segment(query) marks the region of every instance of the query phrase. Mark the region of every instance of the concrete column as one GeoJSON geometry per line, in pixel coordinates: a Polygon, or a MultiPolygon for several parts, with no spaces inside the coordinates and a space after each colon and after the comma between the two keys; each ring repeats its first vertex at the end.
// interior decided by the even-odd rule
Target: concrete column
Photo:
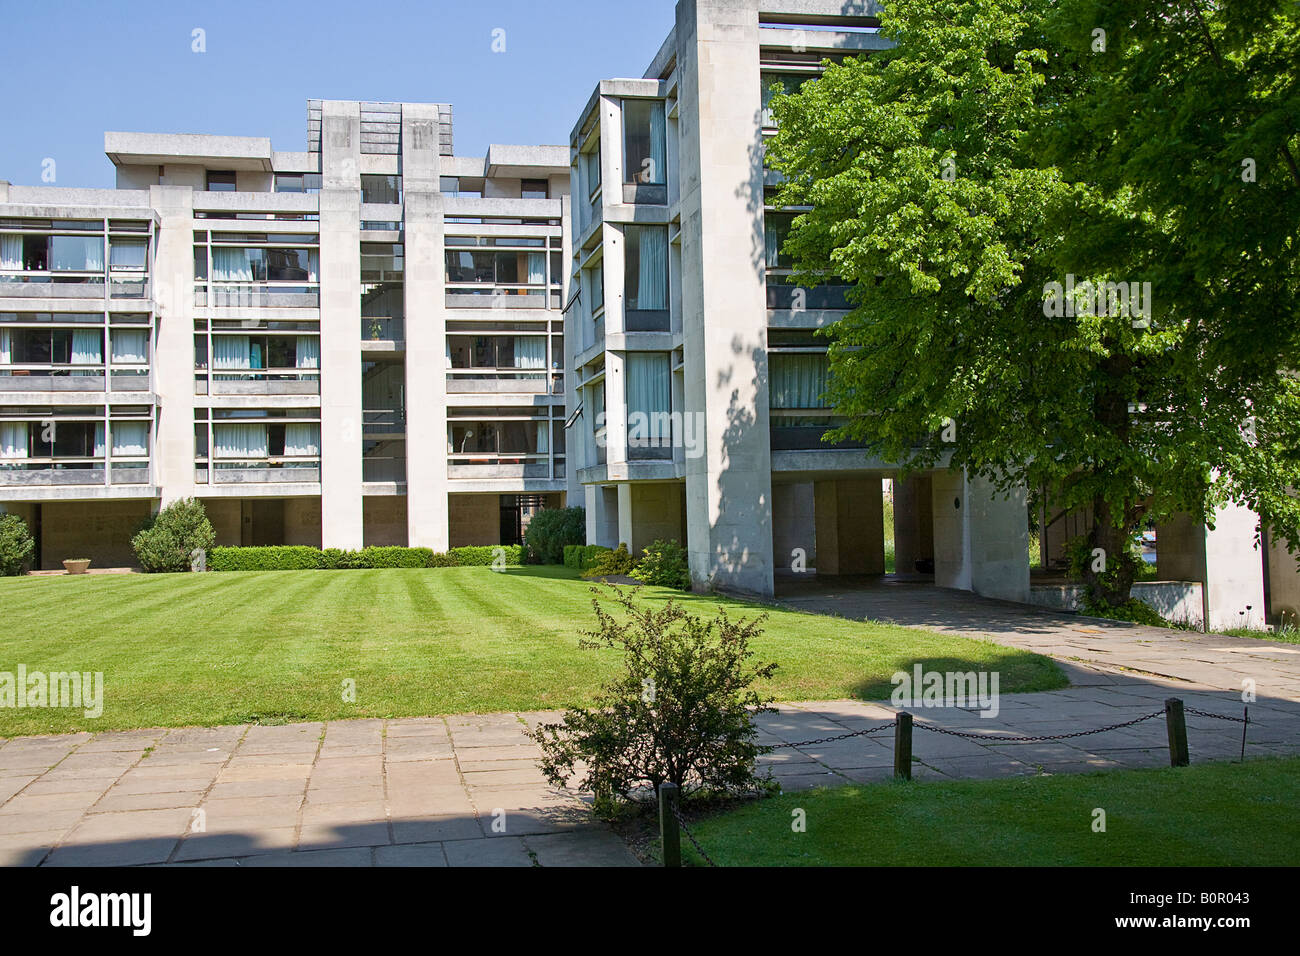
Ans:
{"type": "Polygon", "coordinates": [[[894,515],[895,571],[901,574],[916,574],[916,563],[920,560],[934,560],[933,505],[930,474],[915,474],[903,480],[895,480],[894,515]]]}
{"type": "Polygon", "coordinates": [[[618,543],[619,524],[618,517],[618,499],[616,490],[612,487],[589,484],[584,486],[586,518],[586,543],[614,548],[618,543]]]}
{"type": "Polygon", "coordinates": [[[679,123],[685,409],[703,417],[703,454],[686,460],[687,539],[693,583],[698,590],[713,586],[770,597],[773,592],[771,497],[764,272],[762,139],[760,126],[759,23],[752,5],[731,0],[699,0],[677,6],[676,34],[681,116],[693,119],[679,123]]]}
{"type": "Polygon", "coordinates": [[[632,551],[632,544],[634,535],[633,496],[633,486],[627,483],[617,484],[617,515],[618,541],[628,545],[629,551],[635,555],[632,551]]]}
{"type": "Polygon", "coordinates": [[[1198,581],[1202,583],[1203,613],[1208,630],[1215,631],[1244,626],[1262,628],[1265,622],[1263,556],[1255,541],[1258,518],[1251,510],[1237,506],[1230,506],[1215,512],[1213,531],[1188,515],[1179,515],[1157,527],[1157,566],[1162,578],[1172,580],[1198,581]]]}
{"type": "Polygon", "coordinates": [[[407,423],[407,516],[409,545],[444,552],[449,546],[448,482],[446,449],[447,431],[445,269],[442,195],[439,188],[438,113],[437,105],[403,105],[402,157],[405,233],[405,315],[407,423]]]}
{"type": "Polygon", "coordinates": [[[1021,489],[1004,498],[985,479],[968,480],[963,471],[942,470],[932,473],[932,503],[934,519],[935,583],[940,586],[973,591],[981,595],[1013,601],[1028,602],[1029,593],[1027,504],[1025,491],[1021,489]]]}
{"type": "Polygon", "coordinates": [[[360,178],[360,104],[324,101],[322,121],[322,186],[320,200],[322,527],[323,547],[357,549],[363,546],[360,301],[360,178]]]}
{"type": "Polygon", "coordinates": [[[1288,553],[1284,541],[1269,534],[1268,569],[1268,580],[1269,590],[1268,601],[1269,623],[1300,625],[1300,556],[1288,553]]]}
{"type": "Polygon", "coordinates": [[[159,401],[153,444],[153,478],[160,487],[163,505],[195,494],[195,455],[194,300],[193,189],[180,186],[151,186],[150,203],[160,216],[152,278],[158,322],[152,361],[153,384],[159,401]]]}

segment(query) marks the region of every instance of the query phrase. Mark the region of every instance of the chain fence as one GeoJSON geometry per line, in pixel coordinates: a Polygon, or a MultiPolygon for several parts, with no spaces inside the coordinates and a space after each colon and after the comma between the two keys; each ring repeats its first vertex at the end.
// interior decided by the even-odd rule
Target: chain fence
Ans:
{"type": "MultiPolygon", "coordinates": [[[[1183,750],[1182,759],[1186,761],[1186,731],[1180,716],[1184,714],[1243,724],[1242,735],[1242,755],[1244,760],[1246,725],[1251,724],[1248,707],[1240,718],[1184,706],[1181,701],[1170,699],[1165,708],[1138,717],[1097,728],[1061,734],[1006,736],[993,733],[978,733],[959,731],[923,723],[912,723],[910,714],[906,714],[909,751],[910,747],[910,729],[915,728],[965,739],[999,742],[1050,742],[1089,736],[1129,727],[1163,716],[1171,720],[1171,737],[1177,720],[1183,750]],[[1179,718],[1173,716],[1169,705],[1177,703],[1179,718]]],[[[900,719],[896,718],[886,723],[842,734],[802,741],[768,745],[768,751],[787,749],[800,749],[854,738],[877,739],[873,736],[899,727],[900,719]]],[[[675,798],[667,801],[679,830],[709,867],[719,866],[705,850],[690,828],[675,798]]],[[[1171,757],[1177,762],[1171,741],[1171,757]]]]}

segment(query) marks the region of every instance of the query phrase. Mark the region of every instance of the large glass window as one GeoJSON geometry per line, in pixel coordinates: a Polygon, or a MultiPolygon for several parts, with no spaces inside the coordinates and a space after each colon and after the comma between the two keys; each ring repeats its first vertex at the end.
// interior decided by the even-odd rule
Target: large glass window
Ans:
{"type": "Polygon", "coordinates": [[[628,414],[628,449],[640,447],[661,447],[671,441],[671,370],[669,353],[660,352],[628,352],[626,358],[626,403],[628,414]]]}
{"type": "Polygon", "coordinates": [[[768,269],[791,269],[793,265],[792,258],[784,250],[784,245],[789,233],[794,217],[794,213],[770,212],[765,215],[765,243],[766,247],[765,264],[768,269]]]}
{"type": "Polygon", "coordinates": [[[401,177],[394,175],[361,175],[361,184],[362,202],[372,204],[399,204],[401,200],[401,177]]]}
{"type": "Polygon", "coordinates": [[[49,262],[48,267],[50,271],[102,272],[104,268],[104,241],[102,237],[70,236],[50,236],[49,241],[49,262]]]}
{"type": "Polygon", "coordinates": [[[798,92],[802,85],[810,79],[814,79],[816,75],[809,73],[766,73],[761,74],[762,88],[762,121],[764,126],[772,126],[774,122],[770,106],[772,99],[776,96],[782,94],[792,94],[798,92]]]}
{"type": "Polygon", "coordinates": [[[826,391],[829,368],[827,355],[823,353],[771,353],[769,357],[769,406],[774,409],[818,409],[826,407],[821,395],[826,391]]]}
{"type": "Polygon", "coordinates": [[[208,171],[206,175],[207,191],[236,191],[236,173],[232,171],[208,171]]]}
{"type": "Polygon", "coordinates": [[[117,271],[145,271],[147,264],[148,241],[143,239],[121,239],[113,238],[110,243],[110,268],[117,271]]]}
{"type": "Polygon", "coordinates": [[[627,311],[659,311],[668,309],[668,243],[667,228],[663,226],[629,226],[625,227],[625,285],[626,307],[627,311]]]}
{"type": "Polygon", "coordinates": [[[547,180],[532,180],[526,179],[521,181],[521,198],[528,199],[545,199],[549,198],[549,184],[547,180]]]}
{"type": "Polygon", "coordinates": [[[213,280],[238,281],[318,281],[318,254],[316,250],[296,248],[222,247],[213,246],[212,251],[212,276],[213,280]]]}
{"type": "Polygon", "coordinates": [[[623,102],[624,134],[624,181],[629,184],[660,185],[666,183],[666,139],[664,110],[662,101],[629,99],[623,102]]]}

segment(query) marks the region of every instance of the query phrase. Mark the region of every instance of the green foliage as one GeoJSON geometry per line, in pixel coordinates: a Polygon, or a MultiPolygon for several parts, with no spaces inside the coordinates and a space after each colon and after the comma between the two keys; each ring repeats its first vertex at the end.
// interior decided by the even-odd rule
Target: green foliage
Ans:
{"type": "Polygon", "coordinates": [[[613,549],[599,545],[566,545],[564,549],[564,563],[566,567],[581,571],[589,569],[601,554],[610,553],[613,549]]]}
{"type": "Polygon", "coordinates": [[[133,538],[131,543],[137,559],[144,571],[152,573],[163,572],[182,572],[191,570],[191,555],[196,549],[210,550],[215,540],[215,534],[201,502],[191,498],[176,501],[160,510],[133,538]]]}
{"type": "MultiPolygon", "coordinates": [[[[884,8],[881,32],[896,48],[828,67],[822,77],[772,101],[779,132],[768,142],[767,163],[786,178],[776,204],[812,207],[796,218],[782,251],[793,258],[798,286],[849,281],[854,311],[830,328],[828,399],[846,422],[828,440],[857,439],[873,454],[915,470],[934,467],[945,459],[1000,488],[1047,489],[1055,507],[1091,511],[1090,544],[1113,555],[1123,552],[1130,528],[1183,511],[1204,521],[1229,500],[1254,508],[1276,533],[1299,546],[1300,381],[1287,373],[1300,349],[1300,173],[1296,116],[1300,114],[1300,6],[1280,0],[1194,6],[1192,0],[1163,0],[1158,16],[1137,0],[902,0],[884,8]],[[1142,314],[1065,314],[1044,300],[1069,275],[1078,283],[1151,283],[1142,314]],[[1106,52],[1091,49],[1099,23],[1108,29],[1106,52]],[[1243,182],[1243,158],[1257,163],[1258,181],[1243,182]]],[[[1140,569],[1121,559],[1110,581],[1086,572],[1091,598],[1122,605],[1140,569]]]]}
{"type": "Polygon", "coordinates": [[[460,566],[492,566],[499,548],[503,549],[507,566],[520,566],[523,562],[523,547],[518,544],[508,546],[470,546],[453,548],[447,553],[460,566]]]}
{"type": "Polygon", "coordinates": [[[25,572],[35,550],[35,542],[24,520],[16,515],[3,513],[0,517],[0,576],[18,576],[25,572]]]}
{"type": "Polygon", "coordinates": [[[585,509],[578,507],[544,509],[533,516],[525,533],[525,542],[529,555],[539,563],[556,564],[562,563],[566,546],[585,544],[585,509]]]}
{"type": "Polygon", "coordinates": [[[1155,609],[1135,598],[1131,598],[1125,602],[1118,604],[1097,603],[1085,601],[1082,611],[1091,616],[1129,622],[1145,626],[1168,628],[1174,625],[1159,614],[1155,609]]]}
{"type": "Polygon", "coordinates": [[[593,579],[614,576],[629,576],[632,570],[633,562],[628,550],[626,543],[620,543],[617,549],[611,550],[607,549],[596,555],[594,559],[586,570],[582,574],[583,578],[593,579]]]}
{"type": "Polygon", "coordinates": [[[674,540],[656,540],[643,551],[643,556],[630,572],[630,576],[646,584],[684,590],[689,590],[691,585],[687,552],[674,540]]]}
{"type": "Polygon", "coordinates": [[[655,609],[636,603],[637,589],[626,590],[610,585],[610,599],[622,612],[617,618],[602,607],[598,596],[593,601],[598,627],[584,634],[583,649],[613,649],[623,654],[624,672],[603,685],[592,709],[569,708],[560,722],[541,725],[528,735],[541,747],[540,767],[550,782],[563,787],[577,771],[583,774],[578,786],[596,794],[598,810],[609,811],[647,786],[654,792],[662,782],[674,782],[686,792],[697,790],[734,794],[762,787],[754,761],[766,749],[756,743],[755,714],[772,711],[771,699],[754,686],[772,677],[777,665],[754,663],[750,642],[759,635],[767,616],[733,622],[721,606],[712,620],[693,615],[672,600],[655,609]]]}
{"type": "Polygon", "coordinates": [[[264,547],[218,547],[210,550],[207,567],[214,571],[326,570],[456,567],[454,558],[425,548],[386,547],[366,547],[359,551],[346,551],[338,549],[319,549],[307,546],[268,546],[264,547]]]}

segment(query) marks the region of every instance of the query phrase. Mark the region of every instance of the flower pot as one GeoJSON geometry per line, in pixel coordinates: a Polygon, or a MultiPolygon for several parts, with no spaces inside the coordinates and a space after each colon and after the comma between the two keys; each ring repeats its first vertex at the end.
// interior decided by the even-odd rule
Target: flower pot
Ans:
{"type": "Polygon", "coordinates": [[[66,559],[62,563],[68,574],[86,574],[91,563],[91,559],[66,559]]]}

